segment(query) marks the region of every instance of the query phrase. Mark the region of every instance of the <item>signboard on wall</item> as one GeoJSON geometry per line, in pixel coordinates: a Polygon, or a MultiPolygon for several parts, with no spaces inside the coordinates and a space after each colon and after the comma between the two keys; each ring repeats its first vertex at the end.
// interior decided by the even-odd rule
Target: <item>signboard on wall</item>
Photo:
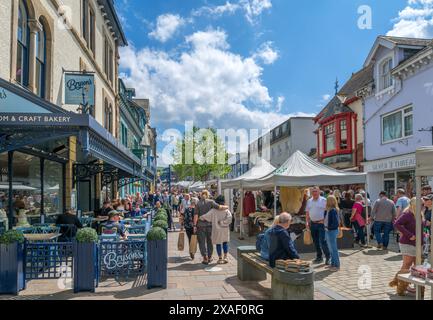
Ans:
{"type": "Polygon", "coordinates": [[[34,103],[4,88],[0,87],[0,113],[24,113],[22,114],[31,113],[39,113],[48,114],[51,112],[34,103]]]}
{"type": "Polygon", "coordinates": [[[95,106],[95,80],[93,74],[85,73],[79,73],[65,72],[65,104],[76,105],[84,105],[95,106]]]}

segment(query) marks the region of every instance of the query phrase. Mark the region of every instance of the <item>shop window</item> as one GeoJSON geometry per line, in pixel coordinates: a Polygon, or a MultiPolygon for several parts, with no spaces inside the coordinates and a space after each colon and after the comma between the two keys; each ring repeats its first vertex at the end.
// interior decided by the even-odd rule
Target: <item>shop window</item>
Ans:
{"type": "Polygon", "coordinates": [[[46,33],[44,28],[42,24],[42,28],[36,35],[36,75],[36,92],[39,97],[45,98],[45,90],[46,68],[46,33]]]}
{"type": "Polygon", "coordinates": [[[54,216],[61,214],[63,211],[63,164],[47,160],[44,160],[44,210],[46,215],[51,218],[50,221],[54,221],[54,216]]]}
{"type": "Polygon", "coordinates": [[[41,162],[41,158],[14,151],[12,164],[13,166],[13,175],[12,179],[13,183],[12,187],[13,207],[15,218],[14,225],[25,225],[26,221],[25,217],[21,214],[25,213],[27,217],[27,222],[31,224],[36,223],[40,221],[41,207],[41,178],[40,174],[41,162]]]}
{"type": "Polygon", "coordinates": [[[393,85],[393,81],[391,73],[392,67],[392,62],[393,64],[392,58],[389,58],[380,65],[380,71],[379,69],[380,75],[379,74],[380,80],[380,82],[379,87],[380,91],[384,90],[392,86],[393,85]]]}
{"type": "Polygon", "coordinates": [[[340,149],[343,150],[347,150],[348,148],[348,137],[347,124],[347,120],[342,120],[340,123],[340,149]]]}
{"type": "Polygon", "coordinates": [[[18,21],[17,44],[16,71],[16,81],[21,85],[27,87],[29,83],[29,74],[28,70],[29,66],[29,35],[28,16],[28,12],[25,4],[23,0],[20,0],[19,4],[18,13],[18,21]]]}
{"type": "Polygon", "coordinates": [[[8,162],[8,153],[2,153],[0,156],[0,225],[3,221],[3,228],[7,227],[7,222],[4,216],[8,214],[9,206],[8,208],[9,189],[9,185],[8,162]]]}
{"type": "Polygon", "coordinates": [[[415,171],[406,171],[404,172],[397,172],[397,188],[401,188],[405,190],[406,190],[408,196],[411,197],[416,193],[415,186],[415,171]]]}
{"type": "Polygon", "coordinates": [[[336,148],[336,130],[335,123],[332,123],[324,127],[325,135],[325,153],[331,152],[335,150],[336,148]]]}
{"type": "Polygon", "coordinates": [[[413,135],[413,107],[409,107],[382,117],[382,143],[390,142],[404,138],[409,137],[413,135]]]}

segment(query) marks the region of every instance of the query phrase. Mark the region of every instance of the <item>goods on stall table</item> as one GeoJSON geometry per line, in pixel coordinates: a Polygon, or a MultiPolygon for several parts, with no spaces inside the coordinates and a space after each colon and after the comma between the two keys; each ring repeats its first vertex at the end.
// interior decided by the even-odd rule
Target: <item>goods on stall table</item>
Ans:
{"type": "Polygon", "coordinates": [[[428,269],[427,272],[427,278],[431,280],[433,280],[433,269],[428,269]]]}
{"type": "Polygon", "coordinates": [[[287,272],[294,273],[306,273],[310,272],[311,268],[311,263],[306,261],[301,260],[297,259],[299,260],[277,260],[276,263],[276,268],[287,272]]]}
{"type": "Polygon", "coordinates": [[[428,268],[427,268],[423,266],[417,266],[415,267],[411,267],[411,268],[410,272],[413,277],[421,278],[422,279],[426,279],[427,277],[428,272],[428,268]]]}

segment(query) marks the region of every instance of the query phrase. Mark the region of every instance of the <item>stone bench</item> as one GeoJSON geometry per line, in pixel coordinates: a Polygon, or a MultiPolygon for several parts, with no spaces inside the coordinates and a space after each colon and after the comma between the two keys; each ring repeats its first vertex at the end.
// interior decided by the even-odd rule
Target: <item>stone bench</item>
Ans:
{"type": "Polygon", "coordinates": [[[276,268],[274,269],[269,266],[268,262],[261,258],[255,247],[251,246],[244,247],[238,247],[237,251],[238,261],[238,278],[242,281],[254,281],[259,282],[267,279],[267,274],[271,275],[272,279],[272,285],[271,287],[273,300],[314,300],[314,272],[312,271],[308,273],[292,273],[283,271],[276,268]]]}

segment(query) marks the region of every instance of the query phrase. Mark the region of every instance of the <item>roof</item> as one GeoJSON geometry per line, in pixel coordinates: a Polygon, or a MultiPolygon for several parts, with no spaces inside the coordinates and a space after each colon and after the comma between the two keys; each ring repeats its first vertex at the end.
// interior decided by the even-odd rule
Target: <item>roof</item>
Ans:
{"type": "Polygon", "coordinates": [[[268,189],[275,186],[284,187],[294,187],[334,185],[359,184],[366,182],[366,173],[356,173],[340,171],[327,166],[309,157],[300,151],[296,151],[278,170],[261,179],[249,180],[243,182],[244,186],[251,189],[256,188],[263,189],[268,189]]]}
{"type": "Polygon", "coordinates": [[[220,186],[224,189],[233,189],[242,188],[243,184],[243,181],[248,180],[253,180],[262,178],[268,175],[277,169],[264,159],[263,158],[259,163],[240,177],[230,180],[222,181],[220,186]]]}
{"type": "Polygon", "coordinates": [[[319,122],[321,120],[326,119],[340,113],[353,112],[353,110],[348,107],[349,106],[344,105],[338,97],[339,96],[334,96],[325,107],[318,115],[315,119],[316,122],[319,122]]]}
{"type": "Polygon", "coordinates": [[[112,30],[114,33],[116,38],[119,45],[120,46],[127,46],[128,42],[125,35],[121,24],[116,11],[113,0],[98,0],[99,5],[101,6],[101,10],[102,10],[107,14],[106,17],[113,29],[112,30]]]}
{"type": "Polygon", "coordinates": [[[384,36],[383,36],[379,36],[379,38],[387,40],[392,42],[397,45],[416,46],[425,46],[429,45],[432,40],[432,39],[411,38],[405,37],[384,36]]]}
{"type": "Polygon", "coordinates": [[[338,96],[343,96],[349,99],[355,98],[358,91],[374,81],[374,65],[370,63],[370,65],[351,75],[351,77],[342,88],[339,92],[338,96]]]}

